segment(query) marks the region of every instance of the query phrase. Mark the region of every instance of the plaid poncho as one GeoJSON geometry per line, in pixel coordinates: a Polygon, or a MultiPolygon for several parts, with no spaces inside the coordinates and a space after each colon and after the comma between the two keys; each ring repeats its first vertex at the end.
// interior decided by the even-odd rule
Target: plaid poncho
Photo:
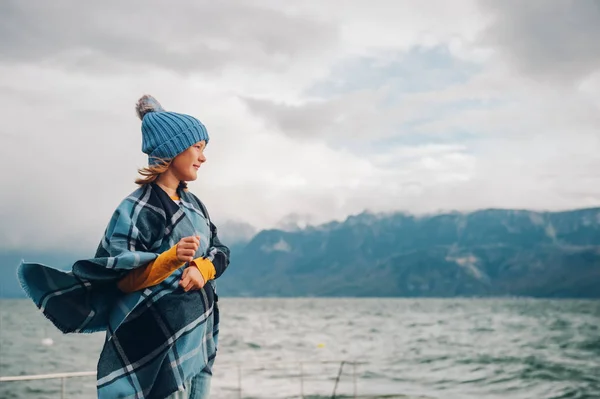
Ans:
{"type": "Polygon", "coordinates": [[[209,281],[202,290],[185,292],[178,286],[184,267],[180,268],[162,283],[131,294],[124,294],[116,287],[116,282],[129,271],[149,263],[184,237],[194,235],[200,236],[200,246],[195,258],[203,256],[213,260],[218,278],[229,264],[229,249],[220,243],[215,226],[211,222],[204,206],[195,196],[184,190],[179,190],[181,201],[179,206],[157,185],[151,184],[138,189],[123,201],[114,213],[93,259],[76,261],[69,273],[36,263],[22,263],[18,270],[18,276],[23,288],[45,315],[64,333],[80,333],[106,331],[106,340],[99,359],[97,381],[99,398],[163,398],[183,387],[184,382],[203,370],[210,373],[216,352],[219,316],[214,281],[209,281]]]}

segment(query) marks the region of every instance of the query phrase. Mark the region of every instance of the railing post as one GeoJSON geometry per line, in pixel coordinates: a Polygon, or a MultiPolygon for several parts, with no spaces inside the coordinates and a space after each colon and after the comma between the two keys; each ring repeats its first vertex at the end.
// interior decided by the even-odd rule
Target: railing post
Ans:
{"type": "Polygon", "coordinates": [[[66,399],[66,379],[67,378],[63,377],[61,379],[61,399],[66,399]]]}
{"type": "Polygon", "coordinates": [[[337,391],[337,389],[342,373],[345,362],[346,361],[341,361],[340,366],[340,368],[336,379],[335,382],[333,393],[331,398],[334,399],[335,399],[337,391]]]}

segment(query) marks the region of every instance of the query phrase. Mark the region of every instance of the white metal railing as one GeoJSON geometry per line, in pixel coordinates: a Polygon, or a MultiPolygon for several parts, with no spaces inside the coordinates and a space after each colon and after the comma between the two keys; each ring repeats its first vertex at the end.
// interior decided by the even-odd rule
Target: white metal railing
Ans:
{"type": "MultiPolygon", "coordinates": [[[[343,373],[344,365],[352,366],[353,390],[353,397],[357,398],[358,393],[357,388],[357,365],[366,364],[366,362],[358,362],[342,360],[326,360],[328,361],[300,362],[278,362],[276,366],[287,365],[299,365],[300,398],[305,398],[304,387],[305,378],[304,369],[304,364],[339,364],[339,370],[336,377],[331,398],[336,398],[338,384],[343,373]]],[[[27,375],[15,376],[0,376],[0,382],[7,382],[26,381],[50,379],[61,379],[61,399],[66,399],[66,379],[69,378],[96,376],[96,371],[84,371],[82,372],[54,373],[50,374],[27,375]]],[[[255,367],[243,367],[240,363],[234,364],[220,364],[218,368],[235,366],[237,368],[238,398],[242,399],[242,369],[248,369],[252,370],[263,369],[267,364],[256,365],[255,367]]]]}
{"type": "Polygon", "coordinates": [[[55,379],[61,379],[61,399],[65,399],[66,389],[66,378],[72,378],[90,376],[95,376],[97,372],[93,371],[86,371],[84,372],[58,373],[49,374],[29,375],[0,377],[0,382],[30,381],[32,380],[55,379]]]}

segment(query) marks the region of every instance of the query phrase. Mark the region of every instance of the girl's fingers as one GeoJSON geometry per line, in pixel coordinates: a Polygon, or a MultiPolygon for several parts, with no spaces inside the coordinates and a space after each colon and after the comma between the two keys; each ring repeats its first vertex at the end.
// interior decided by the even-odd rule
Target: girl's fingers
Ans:
{"type": "Polygon", "coordinates": [[[180,240],[181,243],[194,243],[199,244],[200,240],[199,236],[192,236],[188,237],[185,237],[180,240]]]}
{"type": "Polygon", "coordinates": [[[189,283],[190,281],[189,277],[185,276],[187,277],[182,278],[180,282],[180,284],[182,287],[186,287],[189,283]]]}
{"type": "Polygon", "coordinates": [[[200,246],[194,243],[185,243],[183,244],[182,244],[178,247],[182,250],[191,250],[195,252],[198,250],[199,247],[200,246]]]}
{"type": "Polygon", "coordinates": [[[193,257],[196,251],[195,251],[192,249],[184,249],[180,251],[180,256],[185,257],[193,257]]]}

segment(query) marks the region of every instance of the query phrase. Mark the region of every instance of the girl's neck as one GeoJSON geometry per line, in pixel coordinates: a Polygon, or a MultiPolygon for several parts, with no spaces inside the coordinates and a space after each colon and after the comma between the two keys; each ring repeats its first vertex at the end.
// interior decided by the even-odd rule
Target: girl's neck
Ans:
{"type": "Polygon", "coordinates": [[[172,174],[168,169],[167,171],[161,174],[156,180],[156,184],[164,190],[168,195],[172,197],[177,196],[177,190],[180,184],[179,179],[172,174]]]}

